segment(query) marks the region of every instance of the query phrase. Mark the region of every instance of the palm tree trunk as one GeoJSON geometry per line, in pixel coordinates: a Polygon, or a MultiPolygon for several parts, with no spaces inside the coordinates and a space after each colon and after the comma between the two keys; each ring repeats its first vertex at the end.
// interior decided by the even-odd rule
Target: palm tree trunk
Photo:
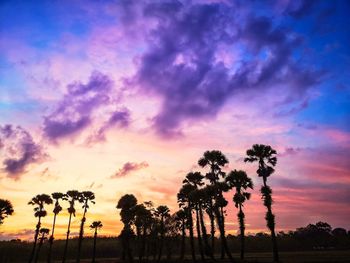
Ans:
{"type": "Polygon", "coordinates": [[[97,234],[97,227],[95,228],[94,237],[93,250],[93,254],[92,263],[95,263],[96,253],[96,248],[97,234]]]}
{"type": "MultiPolygon", "coordinates": [[[[275,231],[275,217],[272,212],[272,203],[272,198],[270,194],[266,196],[265,199],[270,199],[271,201],[267,202],[264,202],[264,204],[267,208],[266,218],[265,216],[265,218],[267,222],[267,226],[269,229],[271,233],[271,237],[273,248],[273,254],[274,262],[279,262],[279,258],[277,242],[275,231]]],[[[267,182],[267,178],[265,177],[263,177],[263,182],[264,186],[263,187],[267,188],[268,186],[266,180],[267,182]]]]}
{"type": "Polygon", "coordinates": [[[165,218],[161,217],[161,234],[160,245],[158,257],[158,262],[159,262],[162,256],[163,247],[164,235],[164,219],[165,218]]]}
{"type": "MultiPolygon", "coordinates": [[[[221,218],[221,226],[224,230],[225,228],[224,220],[224,216],[223,209],[224,208],[220,207],[220,215],[219,215],[221,218]]],[[[222,246],[221,247],[221,259],[224,259],[225,255],[225,246],[223,240],[221,242],[222,246]]],[[[224,231],[225,234],[225,229],[224,231]]]]}
{"type": "Polygon", "coordinates": [[[34,241],[32,251],[28,262],[31,263],[34,257],[35,252],[36,248],[37,241],[39,233],[39,232],[41,225],[41,218],[39,215],[38,219],[38,223],[37,223],[34,237],[34,241]]]}
{"type": "Polygon", "coordinates": [[[38,249],[37,249],[34,261],[34,263],[37,263],[39,258],[39,256],[43,242],[44,237],[42,236],[38,246],[38,249]]]}
{"type": "Polygon", "coordinates": [[[200,224],[198,207],[197,204],[195,209],[196,215],[196,225],[197,235],[198,245],[202,261],[203,263],[205,260],[203,248],[202,239],[201,237],[200,224]]]}
{"type": "Polygon", "coordinates": [[[235,261],[232,256],[228,248],[227,242],[225,234],[225,230],[223,226],[222,228],[222,218],[220,214],[220,212],[218,208],[215,208],[215,212],[217,220],[218,227],[219,227],[221,243],[223,248],[224,248],[224,253],[225,251],[229,259],[232,263],[236,262],[235,261]]]}
{"type": "MultiPolygon", "coordinates": [[[[193,262],[196,262],[195,250],[194,241],[193,224],[192,213],[191,209],[188,209],[188,214],[189,226],[190,240],[191,250],[192,258],[193,262]]],[[[190,205],[189,206],[190,208],[190,205]]]]}
{"type": "Polygon", "coordinates": [[[244,218],[245,216],[242,210],[242,206],[243,205],[239,204],[239,213],[237,214],[240,227],[240,232],[241,246],[240,257],[243,261],[244,258],[245,244],[245,231],[244,218]]]}
{"type": "Polygon", "coordinates": [[[78,249],[76,263],[80,263],[80,258],[82,243],[83,240],[84,226],[86,220],[87,204],[88,203],[85,203],[85,207],[83,215],[80,226],[79,236],[78,245],[78,249]]]}
{"type": "Polygon", "coordinates": [[[52,231],[49,241],[49,248],[47,262],[50,263],[51,261],[52,246],[53,244],[54,238],[54,234],[55,226],[56,218],[57,214],[55,212],[53,222],[52,231]]]}
{"type": "Polygon", "coordinates": [[[210,208],[210,213],[208,213],[210,219],[211,233],[211,247],[214,255],[215,253],[215,216],[214,216],[212,208],[210,208]]]}
{"type": "Polygon", "coordinates": [[[186,236],[185,225],[185,221],[183,218],[182,223],[182,234],[181,245],[180,260],[182,261],[184,259],[185,249],[185,240],[186,236]]]}
{"type": "Polygon", "coordinates": [[[70,230],[71,221],[72,213],[70,213],[68,225],[68,227],[67,231],[65,244],[63,257],[62,262],[63,263],[65,263],[66,259],[67,252],[68,246],[68,242],[69,238],[70,230]]]}
{"type": "Polygon", "coordinates": [[[208,239],[205,223],[204,224],[203,212],[201,204],[199,206],[199,211],[200,223],[202,232],[202,236],[204,241],[205,250],[205,254],[209,256],[214,260],[214,258],[213,253],[209,244],[208,239]]]}

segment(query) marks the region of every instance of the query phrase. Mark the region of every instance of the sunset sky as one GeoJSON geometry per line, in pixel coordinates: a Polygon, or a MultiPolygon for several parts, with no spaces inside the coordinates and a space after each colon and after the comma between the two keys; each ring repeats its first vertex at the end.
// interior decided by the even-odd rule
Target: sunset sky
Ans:
{"type": "MultiPolygon", "coordinates": [[[[268,179],[272,189],[278,231],[291,229],[324,220],[334,227],[350,228],[350,1],[297,1],[293,0],[259,1],[199,0],[107,1],[25,1],[5,0],[0,2],[0,198],[12,200],[15,212],[0,228],[0,239],[31,238],[36,222],[32,208],[26,204],[36,194],[72,190],[90,190],[96,193],[96,204],[88,210],[87,225],[94,220],[103,221],[102,235],[118,235],[121,228],[119,212],[115,207],[119,198],[126,193],[133,193],[140,202],[151,200],[157,205],[167,204],[173,213],[177,210],[176,195],[185,176],[190,171],[207,172],[196,165],[205,150],[221,150],[231,162],[224,170],[243,169],[253,178],[255,186],[251,200],[245,205],[247,232],[266,231],[264,216],[265,210],[258,193],[262,180],[255,175],[256,165],[243,163],[245,151],[255,143],[269,144],[278,151],[278,162],[275,173],[268,179]]],[[[235,209],[230,192],[226,232],[236,234],[238,228],[235,209]]],[[[69,220],[66,212],[58,216],[57,235],[62,238],[69,220]]],[[[44,226],[52,226],[52,205],[49,216],[43,219],[44,226]]],[[[73,236],[77,233],[80,217],[79,213],[73,222],[73,236]]]]}

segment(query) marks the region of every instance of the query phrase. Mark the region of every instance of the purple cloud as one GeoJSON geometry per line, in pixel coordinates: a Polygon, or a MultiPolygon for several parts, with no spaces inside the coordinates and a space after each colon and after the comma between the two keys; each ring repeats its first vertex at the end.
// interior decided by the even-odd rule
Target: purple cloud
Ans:
{"type": "Polygon", "coordinates": [[[64,96],[52,113],[44,117],[44,133],[50,140],[54,142],[58,139],[70,136],[82,131],[93,124],[93,114],[100,109],[106,107],[113,107],[117,109],[105,114],[109,117],[106,121],[98,125],[100,126],[96,132],[88,137],[86,141],[88,146],[96,142],[105,140],[105,132],[113,127],[119,127],[124,128],[128,126],[130,122],[130,111],[126,108],[116,108],[114,104],[116,104],[116,100],[113,96],[113,92],[112,91],[114,83],[108,76],[96,71],[90,76],[88,83],[84,84],[80,82],[75,82],[67,86],[68,91],[64,96]]]}
{"type": "Polygon", "coordinates": [[[26,130],[19,126],[15,127],[8,124],[3,126],[0,125],[0,141],[1,147],[4,151],[2,164],[3,164],[3,169],[7,174],[9,178],[19,179],[29,165],[40,162],[46,159],[48,156],[43,149],[39,144],[35,143],[31,135],[26,130]]]}
{"type": "Polygon", "coordinates": [[[292,51],[302,43],[298,37],[287,29],[274,25],[270,19],[265,17],[256,17],[239,13],[239,7],[220,3],[183,5],[177,1],[145,3],[141,5],[127,3],[127,9],[134,15],[128,20],[124,18],[123,23],[136,23],[137,15],[142,14],[142,19],[148,19],[156,25],[147,34],[148,47],[139,60],[136,73],[128,82],[137,85],[143,92],[160,96],[162,100],[162,105],[160,110],[153,120],[153,124],[159,135],[166,136],[172,136],[181,134],[181,123],[188,119],[196,119],[214,117],[230,97],[239,92],[246,92],[251,89],[257,94],[268,88],[280,86],[286,87],[286,96],[293,100],[298,100],[305,92],[309,88],[317,83],[320,72],[306,69],[293,62],[292,51]],[[244,50],[246,56],[234,65],[227,65],[222,61],[217,61],[217,56],[222,46],[239,50],[244,50]],[[131,12],[132,8],[139,11],[131,12]],[[140,8],[144,11],[139,12],[140,8]]]}
{"type": "Polygon", "coordinates": [[[124,177],[135,171],[145,168],[146,168],[150,165],[146,162],[136,163],[130,162],[128,162],[124,164],[123,167],[118,170],[111,178],[115,178],[124,177]]]}
{"type": "Polygon", "coordinates": [[[80,82],[75,82],[67,86],[67,92],[52,112],[44,117],[44,124],[43,130],[46,137],[53,141],[65,137],[72,135],[88,127],[92,122],[92,114],[98,109],[103,106],[113,103],[113,99],[110,96],[113,85],[113,81],[107,76],[99,72],[95,71],[91,75],[88,82],[84,84],[80,82]]]}

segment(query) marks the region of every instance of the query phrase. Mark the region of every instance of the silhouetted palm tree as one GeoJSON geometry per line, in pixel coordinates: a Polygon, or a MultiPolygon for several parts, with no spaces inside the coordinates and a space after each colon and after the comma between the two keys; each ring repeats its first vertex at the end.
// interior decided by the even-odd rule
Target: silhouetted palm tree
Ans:
{"type": "Polygon", "coordinates": [[[210,204],[211,209],[214,213],[216,217],[220,233],[221,245],[221,258],[223,258],[225,253],[226,253],[232,263],[234,261],[230,252],[228,248],[225,233],[225,228],[224,207],[227,203],[223,196],[221,186],[218,186],[220,178],[225,178],[226,173],[222,171],[222,167],[224,167],[228,162],[228,160],[224,154],[220,151],[216,150],[211,151],[206,151],[200,159],[199,158],[198,164],[202,167],[209,167],[210,170],[205,176],[210,182],[214,189],[213,193],[215,193],[214,198],[213,197],[215,203],[210,204]]]}
{"type": "Polygon", "coordinates": [[[196,213],[196,224],[197,236],[198,246],[199,248],[202,261],[204,260],[204,251],[202,242],[200,217],[200,213],[202,213],[201,200],[198,190],[200,186],[204,185],[203,181],[204,177],[200,172],[191,172],[186,175],[185,181],[184,179],[183,183],[185,184],[189,184],[193,186],[194,190],[189,194],[189,198],[190,198],[196,213]]]}
{"type": "Polygon", "coordinates": [[[120,216],[121,214],[121,219],[124,225],[124,227],[122,231],[120,237],[121,235],[123,250],[123,255],[127,255],[129,262],[133,262],[133,258],[130,246],[130,236],[133,234],[131,226],[132,222],[133,221],[135,216],[135,212],[134,208],[137,204],[137,200],[134,195],[130,194],[125,194],[127,195],[122,196],[118,202],[116,209],[121,209],[120,216]]]}
{"type": "Polygon", "coordinates": [[[0,200],[0,225],[3,224],[4,219],[9,216],[13,214],[14,210],[12,205],[10,201],[9,200],[1,199],[0,200]]]}
{"type": "Polygon", "coordinates": [[[192,191],[196,189],[193,185],[188,184],[184,184],[177,195],[177,197],[180,208],[183,208],[187,213],[187,220],[189,231],[190,238],[191,252],[192,258],[194,262],[196,262],[195,249],[194,242],[193,223],[192,212],[193,206],[191,201],[190,194],[192,191]]]}
{"type": "Polygon", "coordinates": [[[95,204],[95,200],[94,202],[95,197],[94,193],[90,191],[83,191],[80,195],[79,200],[83,205],[82,204],[83,212],[83,216],[81,222],[79,234],[78,247],[77,259],[76,262],[79,263],[80,261],[80,256],[82,243],[83,239],[84,229],[84,225],[86,220],[86,216],[87,210],[89,207],[89,202],[95,204]]]}
{"type": "Polygon", "coordinates": [[[143,258],[146,246],[146,241],[147,233],[151,227],[151,226],[153,222],[153,216],[151,210],[147,209],[147,207],[143,204],[139,204],[134,207],[135,214],[135,218],[134,222],[136,229],[137,236],[139,249],[139,261],[142,262],[142,258],[143,258]]]}
{"type": "Polygon", "coordinates": [[[249,188],[253,189],[253,183],[251,179],[247,175],[245,171],[239,170],[240,171],[234,170],[229,173],[225,180],[230,188],[235,188],[235,193],[233,198],[236,208],[239,208],[239,211],[237,215],[240,227],[241,249],[241,259],[244,259],[245,242],[244,241],[245,235],[244,233],[245,229],[245,225],[244,220],[245,216],[242,208],[245,201],[250,199],[251,194],[244,191],[249,188]]]}
{"type": "Polygon", "coordinates": [[[180,260],[182,260],[184,259],[185,251],[186,230],[186,212],[184,209],[180,209],[180,210],[176,212],[176,216],[175,218],[178,222],[179,225],[181,229],[181,241],[180,256],[180,260]]]}
{"type": "Polygon", "coordinates": [[[160,245],[158,257],[158,262],[159,262],[162,256],[163,245],[164,239],[165,229],[164,224],[164,220],[170,216],[170,211],[168,207],[163,205],[159,206],[158,206],[155,212],[155,215],[159,218],[160,222],[160,245]]]}
{"type": "Polygon", "coordinates": [[[54,239],[54,235],[56,220],[57,215],[62,211],[62,208],[60,204],[59,205],[59,200],[66,200],[66,195],[62,193],[58,192],[56,192],[51,194],[52,197],[55,201],[54,208],[53,210],[54,216],[52,228],[51,235],[49,239],[49,245],[48,258],[48,262],[51,262],[51,257],[52,247],[54,239]]]}
{"type": "Polygon", "coordinates": [[[273,247],[273,253],[274,261],[277,262],[279,261],[277,242],[276,238],[275,229],[275,217],[272,211],[272,192],[271,188],[267,184],[267,179],[274,171],[274,167],[277,162],[276,151],[271,146],[260,144],[254,144],[251,149],[246,151],[247,157],[243,160],[246,162],[258,162],[258,168],[257,172],[258,176],[263,178],[263,185],[261,189],[262,196],[263,202],[267,209],[266,217],[267,225],[271,232],[271,236],[273,247]]]}
{"type": "Polygon", "coordinates": [[[36,253],[34,262],[36,263],[38,262],[41,249],[42,245],[45,240],[47,240],[47,236],[49,233],[49,229],[47,228],[41,228],[39,231],[39,232],[41,235],[39,238],[39,242],[37,251],[36,253]]]}
{"type": "Polygon", "coordinates": [[[75,213],[76,211],[75,206],[75,202],[79,200],[80,196],[80,192],[76,190],[69,190],[71,191],[67,191],[66,195],[69,203],[68,211],[69,215],[69,219],[68,224],[66,238],[63,256],[62,263],[63,263],[66,261],[66,257],[68,248],[68,245],[70,230],[72,215],[75,217],[75,213]]]}
{"type": "Polygon", "coordinates": [[[47,214],[46,210],[44,209],[44,205],[47,204],[52,204],[53,201],[49,195],[45,194],[39,194],[32,198],[27,204],[35,206],[34,209],[35,214],[34,212],[35,217],[38,217],[38,222],[36,226],[36,230],[35,230],[33,246],[31,254],[28,262],[31,263],[34,257],[35,252],[40,228],[41,226],[41,218],[46,216],[47,214]]]}
{"type": "Polygon", "coordinates": [[[96,247],[97,235],[98,229],[102,228],[103,226],[101,222],[102,221],[95,221],[90,225],[90,229],[94,230],[94,237],[93,250],[93,254],[92,263],[93,263],[97,262],[95,261],[96,255],[96,247]]]}

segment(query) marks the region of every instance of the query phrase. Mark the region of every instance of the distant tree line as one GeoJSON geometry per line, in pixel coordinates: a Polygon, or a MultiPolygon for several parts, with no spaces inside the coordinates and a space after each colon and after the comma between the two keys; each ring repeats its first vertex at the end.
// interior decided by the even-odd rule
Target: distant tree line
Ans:
{"type": "MultiPolygon", "coordinates": [[[[271,250],[275,262],[279,261],[278,245],[284,250],[288,250],[294,247],[314,249],[346,248],[349,241],[349,234],[345,229],[339,228],[332,229],[328,223],[320,222],[297,229],[294,231],[275,233],[275,216],[272,211],[272,190],[267,183],[268,178],[274,173],[277,162],[277,152],[268,145],[255,144],[246,153],[245,162],[257,163],[257,174],[262,180],[261,197],[266,210],[265,218],[270,234],[261,233],[245,236],[245,220],[244,205],[251,197],[249,190],[254,188],[252,180],[244,170],[233,170],[227,173],[222,170],[228,164],[228,160],[222,152],[216,150],[206,151],[198,161],[198,165],[208,171],[204,174],[198,171],[189,172],[185,177],[177,195],[179,210],[171,214],[169,208],[165,205],[154,206],[152,201],[140,203],[133,194],[126,194],[119,199],[116,207],[119,211],[123,228],[118,238],[119,245],[114,248],[121,248],[120,258],[132,263],[136,259],[140,262],[148,261],[157,262],[174,259],[182,262],[189,253],[193,262],[215,261],[226,258],[231,262],[236,262],[231,252],[239,250],[240,258],[244,259],[245,251],[271,250]],[[229,204],[223,195],[232,191],[232,199],[237,212],[237,218],[239,229],[239,236],[226,235],[225,223],[227,219],[225,208],[229,204]]],[[[38,219],[35,229],[32,247],[28,261],[30,263],[39,261],[43,246],[46,242],[47,262],[51,262],[53,249],[56,218],[63,209],[61,203],[65,201],[68,205],[68,216],[67,231],[64,246],[60,245],[62,263],[66,262],[70,237],[70,232],[72,217],[76,217],[76,209],[79,204],[82,210],[82,217],[80,223],[79,236],[74,243],[76,247],[76,262],[80,262],[82,255],[82,248],[86,218],[90,206],[95,203],[95,194],[90,191],[84,191],[70,190],[65,193],[39,194],[32,198],[28,204],[34,206],[34,216],[38,219]],[[50,230],[41,226],[43,218],[47,215],[46,205],[54,204],[53,212],[54,216],[50,236],[50,230]]],[[[13,207],[9,201],[0,199],[0,225],[5,218],[13,213],[13,207]]],[[[97,234],[102,225],[101,221],[94,221],[90,226],[94,233],[93,237],[92,262],[96,261],[97,234]]]]}

